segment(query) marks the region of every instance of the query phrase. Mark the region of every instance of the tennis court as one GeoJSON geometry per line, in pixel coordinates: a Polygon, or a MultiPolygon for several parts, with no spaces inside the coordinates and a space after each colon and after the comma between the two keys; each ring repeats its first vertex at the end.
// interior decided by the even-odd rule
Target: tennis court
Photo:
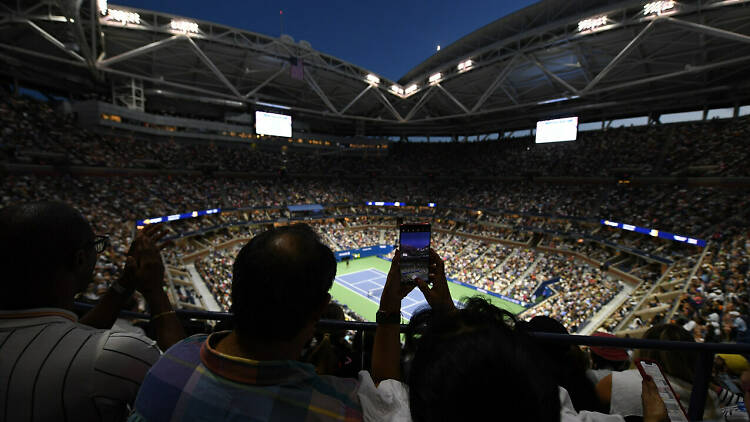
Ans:
{"type": "MultiPolygon", "coordinates": [[[[336,277],[336,281],[343,286],[364,296],[378,304],[386,281],[387,274],[375,269],[368,269],[336,277]]],[[[409,320],[415,311],[427,303],[421,291],[415,288],[402,300],[402,315],[409,320]]]]}
{"type": "MultiPolygon", "coordinates": [[[[338,264],[337,275],[330,293],[335,300],[346,305],[368,321],[374,321],[379,304],[380,298],[390,266],[390,261],[377,257],[369,257],[350,261],[348,265],[344,261],[338,264]]],[[[448,283],[453,298],[456,303],[466,297],[481,296],[497,306],[506,309],[514,314],[521,312],[525,308],[515,304],[490,295],[484,294],[461,285],[454,283],[448,283]]],[[[402,316],[405,323],[415,312],[427,304],[421,291],[416,288],[402,301],[402,316]]]]}

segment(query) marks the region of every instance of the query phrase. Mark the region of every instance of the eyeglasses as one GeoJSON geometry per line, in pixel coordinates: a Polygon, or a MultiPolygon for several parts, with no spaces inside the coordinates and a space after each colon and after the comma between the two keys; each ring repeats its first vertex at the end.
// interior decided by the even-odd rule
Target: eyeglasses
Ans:
{"type": "Polygon", "coordinates": [[[109,234],[104,234],[106,235],[101,235],[95,236],[94,240],[90,243],[93,245],[96,252],[98,254],[102,253],[109,245],[110,238],[109,234]]]}

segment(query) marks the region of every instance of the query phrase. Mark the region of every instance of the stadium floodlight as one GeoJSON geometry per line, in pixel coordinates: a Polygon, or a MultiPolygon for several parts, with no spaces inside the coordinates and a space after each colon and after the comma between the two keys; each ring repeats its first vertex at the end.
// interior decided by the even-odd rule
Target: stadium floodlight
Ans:
{"type": "Polygon", "coordinates": [[[404,95],[404,89],[395,84],[390,87],[390,88],[393,92],[399,95],[404,95]]]}
{"type": "Polygon", "coordinates": [[[117,9],[108,9],[108,14],[111,20],[119,22],[124,26],[128,24],[140,24],[140,16],[138,13],[117,9]]]}
{"type": "Polygon", "coordinates": [[[372,74],[368,74],[366,77],[367,81],[373,84],[379,84],[380,82],[380,80],[376,75],[372,74]]]}
{"type": "Polygon", "coordinates": [[[102,16],[106,16],[107,14],[107,9],[108,7],[107,0],[97,0],[97,4],[98,8],[99,11],[102,16]]]}
{"type": "Polygon", "coordinates": [[[184,20],[179,20],[173,19],[170,24],[172,30],[184,33],[193,33],[197,34],[200,32],[198,24],[195,22],[184,20]]]}
{"type": "Polygon", "coordinates": [[[646,16],[655,15],[660,16],[674,9],[676,4],[676,1],[655,1],[644,5],[643,14],[646,16]]]}
{"type": "Polygon", "coordinates": [[[442,77],[442,73],[439,72],[434,74],[429,77],[429,83],[434,84],[432,83],[437,83],[442,77]]]}
{"type": "Polygon", "coordinates": [[[412,84],[412,85],[406,88],[404,92],[405,92],[406,95],[409,95],[417,91],[418,89],[418,85],[416,84],[412,84]]]}
{"type": "Polygon", "coordinates": [[[459,72],[467,70],[472,67],[473,63],[473,61],[469,59],[470,60],[468,60],[461,62],[457,65],[457,69],[459,72]]]}
{"type": "Polygon", "coordinates": [[[601,17],[592,18],[583,20],[578,23],[578,31],[580,32],[593,30],[607,24],[608,20],[607,16],[599,16],[601,17]]]}

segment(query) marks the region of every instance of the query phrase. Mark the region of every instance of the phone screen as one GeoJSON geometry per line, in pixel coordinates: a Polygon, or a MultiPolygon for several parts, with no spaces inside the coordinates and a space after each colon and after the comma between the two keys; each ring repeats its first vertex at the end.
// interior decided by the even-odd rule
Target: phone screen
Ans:
{"type": "Polygon", "coordinates": [[[679,401],[675,395],[668,381],[656,363],[641,360],[636,363],[642,369],[641,374],[646,374],[652,377],[657,387],[658,392],[664,403],[667,410],[668,416],[671,422],[689,422],[679,401]]]}
{"type": "Polygon", "coordinates": [[[431,228],[429,224],[402,224],[400,227],[400,250],[401,256],[400,260],[401,276],[402,283],[414,284],[417,278],[427,282],[429,281],[429,254],[430,248],[431,228]]]}

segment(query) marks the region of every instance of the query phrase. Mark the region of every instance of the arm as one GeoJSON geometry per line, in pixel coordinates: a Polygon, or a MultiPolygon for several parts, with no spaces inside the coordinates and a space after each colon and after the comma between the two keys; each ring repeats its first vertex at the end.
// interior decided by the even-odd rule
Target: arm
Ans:
{"type": "MultiPolygon", "coordinates": [[[[375,341],[373,348],[372,367],[373,380],[377,383],[386,379],[400,380],[401,376],[399,359],[400,355],[399,324],[379,324],[376,330],[375,341]]],[[[455,309],[448,287],[444,269],[444,262],[435,251],[430,249],[430,268],[429,275],[432,285],[431,289],[424,280],[417,279],[417,284],[431,307],[445,307],[455,309]]],[[[400,270],[400,254],[397,249],[381,299],[380,309],[387,312],[393,312],[400,311],[401,301],[415,286],[402,285],[400,270]]]]}
{"type": "MultiPolygon", "coordinates": [[[[399,336],[400,323],[392,324],[378,324],[375,335],[372,358],[372,377],[376,385],[381,381],[388,379],[400,380],[401,376],[400,369],[400,356],[401,348],[399,336]]],[[[389,313],[400,313],[402,299],[412,290],[414,286],[405,286],[401,284],[400,261],[400,251],[396,250],[381,298],[379,310],[389,313]]]]}
{"type": "Polygon", "coordinates": [[[161,350],[166,350],[174,344],[185,337],[184,329],[179,319],[173,309],[167,295],[164,290],[164,277],[165,269],[159,251],[165,245],[157,246],[156,242],[164,236],[165,231],[155,230],[148,232],[144,231],[143,242],[136,245],[136,252],[128,259],[128,263],[133,265],[136,282],[136,287],[143,295],[149,307],[151,315],[151,324],[156,334],[156,340],[161,350]]]}
{"type": "MultiPolygon", "coordinates": [[[[136,268],[139,258],[138,254],[151,244],[155,245],[167,232],[161,230],[156,224],[146,228],[138,233],[130,246],[125,268],[117,282],[118,288],[110,287],[95,307],[80,319],[81,323],[95,328],[110,329],[118,317],[120,311],[139,284],[136,268]]],[[[162,244],[157,247],[157,251],[162,248],[167,244],[162,244]]]]}
{"type": "MultiPolygon", "coordinates": [[[[125,293],[120,293],[110,287],[93,309],[86,313],[78,322],[99,329],[111,329],[117,318],[119,313],[132,294],[132,290],[128,289],[125,293]]],[[[121,278],[118,282],[123,287],[126,285],[121,278]]]]}

